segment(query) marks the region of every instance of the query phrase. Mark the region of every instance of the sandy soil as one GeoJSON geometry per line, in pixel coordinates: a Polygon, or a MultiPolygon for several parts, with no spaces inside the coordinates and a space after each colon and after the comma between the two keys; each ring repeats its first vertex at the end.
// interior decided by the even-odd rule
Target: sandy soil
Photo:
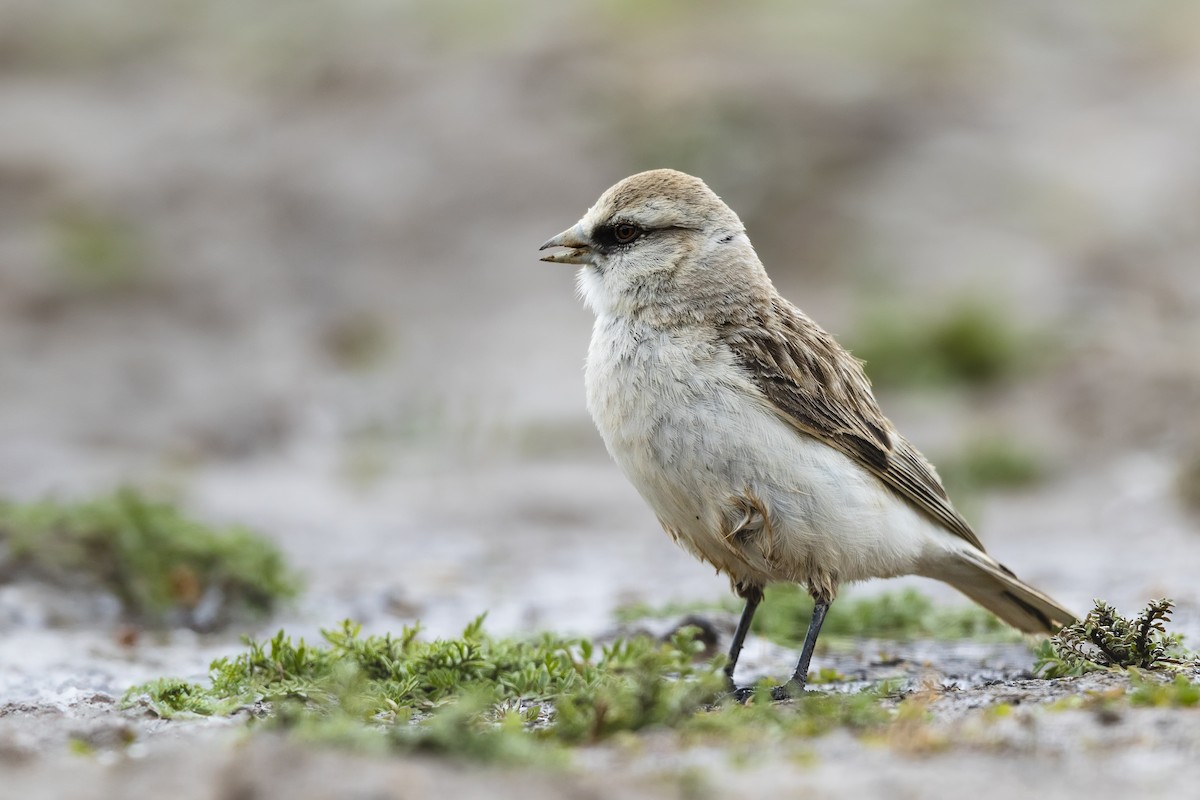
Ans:
{"type": "MultiPolygon", "coordinates": [[[[1191,4],[1135,12],[1114,1],[1086,11],[1017,4],[867,3],[863,10],[683,14],[670,3],[653,4],[631,32],[625,7],[524,1],[499,18],[475,2],[447,12],[419,4],[262,5],[253,15],[228,1],[188,14],[145,0],[110,7],[17,0],[0,9],[0,490],[6,497],[77,496],[127,482],[174,490],[201,517],[249,524],[278,540],[309,580],[302,600],[263,627],[310,634],[349,615],[380,631],[421,619],[432,634],[454,633],[485,608],[493,631],[607,632],[618,603],[716,598],[727,584],[676,550],[607,460],[583,410],[580,367],[591,320],[572,296],[572,275],[536,262],[536,245],[575,219],[604,187],[633,170],[669,164],[701,173],[744,217],[777,284],[824,325],[844,336],[878,303],[927,315],[965,294],[989,296],[1021,326],[1053,333],[1051,366],[993,391],[885,393],[883,403],[907,435],[935,457],[984,432],[1033,444],[1051,466],[1051,479],[1030,492],[986,497],[974,516],[990,550],[1020,574],[1080,610],[1100,596],[1130,611],[1157,595],[1179,600],[1178,629],[1200,640],[1200,523],[1177,502],[1177,470],[1200,450],[1200,150],[1200,23],[1191,4]],[[93,249],[116,248],[118,265],[76,254],[80,229],[93,249]]],[[[615,746],[585,752],[566,776],[500,772],[420,759],[371,760],[259,739],[243,742],[237,724],[163,723],[114,706],[128,684],[163,674],[197,677],[243,633],[145,635],[133,648],[117,644],[112,603],[20,582],[0,587],[0,796],[369,797],[453,795],[692,796],[805,790],[817,796],[1039,795],[1179,791],[1194,784],[1200,714],[1159,710],[1041,713],[1037,703],[1114,679],[1050,685],[1023,680],[1025,653],[936,647],[910,659],[942,683],[996,669],[1001,683],[948,693],[932,707],[947,743],[929,752],[835,735],[737,768],[710,753],[673,753],[651,737],[637,753],[615,746]],[[971,707],[1020,699],[1021,712],[986,729],[971,707]],[[77,737],[97,748],[95,757],[69,754],[77,737]]],[[[752,641],[750,669],[775,670],[792,656],[752,641]]]]}

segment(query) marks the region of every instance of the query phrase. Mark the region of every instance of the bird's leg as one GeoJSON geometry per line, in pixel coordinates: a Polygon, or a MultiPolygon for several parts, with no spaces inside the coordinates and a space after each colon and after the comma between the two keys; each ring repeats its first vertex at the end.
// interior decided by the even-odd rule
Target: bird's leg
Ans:
{"type": "Polygon", "coordinates": [[[775,699],[787,699],[790,695],[789,690],[802,692],[806,684],[810,664],[817,640],[827,612],[832,600],[824,597],[814,597],[814,609],[800,657],[791,679],[786,687],[777,687],[773,695],[775,699]]]}
{"type": "Polygon", "coordinates": [[[734,634],[730,647],[728,660],[725,671],[730,691],[736,695],[739,691],[734,681],[734,672],[747,634],[758,606],[763,598],[761,587],[750,587],[743,590],[740,586],[738,591],[746,600],[746,604],[734,634]]]}

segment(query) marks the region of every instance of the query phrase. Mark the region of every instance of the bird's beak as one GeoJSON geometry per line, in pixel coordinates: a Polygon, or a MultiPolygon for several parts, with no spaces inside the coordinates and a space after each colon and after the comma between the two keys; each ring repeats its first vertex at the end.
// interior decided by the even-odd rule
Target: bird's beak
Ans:
{"type": "Polygon", "coordinates": [[[554,247],[569,248],[564,252],[558,252],[543,256],[540,260],[546,262],[579,265],[590,263],[591,259],[591,242],[582,232],[581,226],[577,224],[545,242],[538,250],[544,250],[554,247]]]}

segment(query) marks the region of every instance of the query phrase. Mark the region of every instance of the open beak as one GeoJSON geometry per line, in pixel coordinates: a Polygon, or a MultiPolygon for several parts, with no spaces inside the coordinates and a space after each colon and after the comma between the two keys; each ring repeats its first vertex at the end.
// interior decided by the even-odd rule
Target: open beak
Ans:
{"type": "Polygon", "coordinates": [[[582,233],[581,226],[577,224],[545,242],[538,250],[544,250],[554,247],[568,248],[565,252],[558,252],[543,256],[540,260],[545,262],[578,265],[590,263],[591,251],[590,252],[591,241],[582,233]]]}

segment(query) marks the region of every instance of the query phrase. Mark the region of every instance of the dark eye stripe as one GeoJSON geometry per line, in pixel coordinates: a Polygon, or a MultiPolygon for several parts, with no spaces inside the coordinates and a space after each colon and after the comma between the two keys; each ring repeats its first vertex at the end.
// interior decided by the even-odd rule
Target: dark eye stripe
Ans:
{"type": "Polygon", "coordinates": [[[632,223],[618,223],[613,225],[607,225],[599,227],[593,232],[592,237],[602,248],[607,249],[616,248],[631,244],[647,232],[632,223]]]}

